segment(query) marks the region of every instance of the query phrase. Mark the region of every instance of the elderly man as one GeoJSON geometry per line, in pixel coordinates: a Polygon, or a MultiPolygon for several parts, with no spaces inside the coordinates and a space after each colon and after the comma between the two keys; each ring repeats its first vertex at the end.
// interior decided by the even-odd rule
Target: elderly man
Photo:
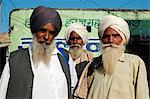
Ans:
{"type": "MultiPolygon", "coordinates": [[[[87,50],[83,49],[83,45],[87,43],[88,39],[88,32],[84,26],[82,24],[78,23],[73,23],[67,27],[66,32],[65,38],[67,43],[69,46],[69,51],[71,54],[73,61],[74,61],[77,74],[79,80],[77,85],[78,87],[81,86],[81,82],[84,77],[85,76],[81,76],[81,74],[85,72],[86,68],[88,68],[89,64],[92,60],[93,59],[92,54],[90,54],[87,50]]],[[[73,98],[78,98],[77,94],[79,90],[80,89],[76,89],[76,91],[74,95],[75,97],[73,98]]],[[[84,79],[85,83],[86,82],[88,81],[84,79]]]]}
{"type": "Polygon", "coordinates": [[[75,66],[77,73],[79,79],[84,69],[88,63],[89,62],[92,60],[92,54],[90,54],[87,50],[83,49],[84,44],[86,44],[88,40],[88,32],[84,26],[82,24],[78,23],[72,23],[72,24],[68,26],[66,30],[66,34],[65,36],[66,42],[69,46],[69,51],[75,64],[76,64],[76,68],[75,66]]]}
{"type": "Polygon", "coordinates": [[[57,11],[53,9],[42,6],[38,6],[40,7],[35,8],[30,18],[30,25],[31,31],[33,35],[33,41],[30,47],[25,49],[21,49],[12,53],[11,54],[9,58],[8,62],[5,66],[3,73],[0,80],[0,98],[3,99],[70,99],[72,98],[71,93],[71,88],[75,87],[77,81],[77,77],[75,69],[74,70],[73,60],[71,60],[71,56],[68,55],[69,58],[68,63],[65,59],[60,51],[56,48],[55,47],[53,41],[56,36],[57,36],[61,29],[62,23],[61,19],[57,11]]]}
{"type": "Polygon", "coordinates": [[[88,74],[87,72],[88,80],[88,92],[84,85],[80,87],[80,97],[88,99],[149,99],[149,92],[148,88],[147,75],[145,65],[142,59],[136,55],[125,53],[125,47],[129,40],[130,36],[129,26],[125,20],[119,17],[114,16],[112,15],[108,15],[110,16],[106,16],[100,20],[99,31],[98,31],[100,39],[102,43],[101,49],[102,53],[99,57],[95,58],[88,68],[88,74]]]}

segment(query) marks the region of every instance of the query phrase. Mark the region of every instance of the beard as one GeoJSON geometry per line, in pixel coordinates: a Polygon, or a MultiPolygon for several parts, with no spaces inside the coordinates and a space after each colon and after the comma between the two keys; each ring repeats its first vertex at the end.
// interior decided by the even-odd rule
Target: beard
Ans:
{"type": "Polygon", "coordinates": [[[120,58],[122,54],[122,52],[123,54],[125,50],[125,46],[121,45],[111,44],[102,44],[102,58],[103,66],[105,73],[110,74],[112,74],[114,72],[116,65],[118,62],[118,61],[120,58]]]}
{"type": "Polygon", "coordinates": [[[42,62],[46,65],[48,65],[49,62],[53,51],[55,47],[53,43],[50,45],[49,45],[38,43],[36,37],[33,39],[32,46],[32,53],[33,63],[36,65],[34,66],[38,66],[38,63],[41,62],[42,62]]]}
{"type": "Polygon", "coordinates": [[[69,51],[71,55],[73,60],[74,60],[81,56],[82,52],[82,46],[78,44],[71,44],[70,47],[69,51]]]}

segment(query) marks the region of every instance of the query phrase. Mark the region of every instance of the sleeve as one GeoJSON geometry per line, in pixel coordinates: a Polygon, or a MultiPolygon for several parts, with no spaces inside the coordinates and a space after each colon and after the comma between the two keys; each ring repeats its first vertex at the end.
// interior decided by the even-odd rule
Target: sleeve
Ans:
{"type": "Polygon", "coordinates": [[[139,62],[137,62],[138,64],[137,74],[136,78],[135,91],[136,92],[135,95],[136,98],[134,99],[149,99],[149,92],[148,83],[147,76],[146,67],[144,61],[140,58],[139,62]]]}
{"type": "Polygon", "coordinates": [[[69,62],[68,62],[70,66],[70,70],[71,80],[71,85],[72,95],[75,88],[78,81],[77,74],[75,69],[75,65],[72,59],[70,53],[69,56],[69,62]]]}
{"type": "Polygon", "coordinates": [[[8,85],[9,80],[10,76],[9,62],[8,64],[7,62],[2,73],[0,80],[0,97],[1,99],[5,99],[8,85]]]}

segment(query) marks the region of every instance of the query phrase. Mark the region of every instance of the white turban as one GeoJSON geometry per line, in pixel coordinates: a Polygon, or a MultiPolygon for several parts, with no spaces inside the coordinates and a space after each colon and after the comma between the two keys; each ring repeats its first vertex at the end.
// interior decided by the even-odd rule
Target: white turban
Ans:
{"type": "Polygon", "coordinates": [[[129,41],[130,36],[130,32],[129,27],[126,21],[123,19],[119,17],[111,15],[107,15],[109,16],[106,16],[100,20],[100,23],[98,31],[100,39],[103,35],[105,30],[109,27],[110,27],[119,33],[122,38],[123,41],[121,42],[126,45],[129,41]]]}
{"type": "Polygon", "coordinates": [[[74,31],[75,32],[82,38],[84,44],[87,43],[88,39],[88,32],[84,26],[82,24],[78,23],[73,23],[67,27],[65,37],[67,43],[70,37],[70,33],[74,31]]]}

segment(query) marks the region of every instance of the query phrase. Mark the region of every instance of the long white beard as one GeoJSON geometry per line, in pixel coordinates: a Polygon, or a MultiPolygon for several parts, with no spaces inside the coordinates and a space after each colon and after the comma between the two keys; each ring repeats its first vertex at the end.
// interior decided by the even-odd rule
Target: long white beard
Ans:
{"type": "Polygon", "coordinates": [[[71,55],[73,60],[74,60],[81,56],[82,52],[82,46],[78,44],[72,44],[71,46],[70,44],[70,48],[69,51],[71,55]]]}
{"type": "Polygon", "coordinates": [[[112,74],[114,72],[116,65],[122,54],[122,52],[123,54],[125,50],[125,46],[121,45],[107,44],[102,44],[102,57],[103,67],[105,71],[105,73],[110,74],[112,74]]]}
{"type": "Polygon", "coordinates": [[[53,43],[50,45],[41,44],[37,42],[36,38],[34,38],[32,44],[32,52],[33,56],[32,54],[33,62],[35,65],[36,66],[38,66],[38,63],[42,61],[45,65],[48,65],[49,62],[53,51],[55,47],[53,43]]]}

